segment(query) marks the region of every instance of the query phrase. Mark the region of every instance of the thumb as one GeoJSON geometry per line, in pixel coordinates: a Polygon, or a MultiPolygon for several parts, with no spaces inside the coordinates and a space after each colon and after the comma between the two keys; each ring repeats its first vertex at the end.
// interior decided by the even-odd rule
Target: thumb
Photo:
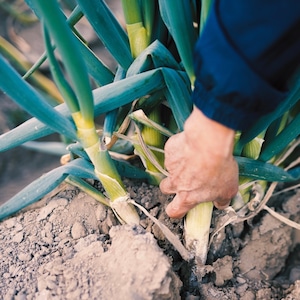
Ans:
{"type": "Polygon", "coordinates": [[[174,198],[169,204],[166,208],[166,212],[169,217],[172,218],[179,218],[177,219],[184,217],[186,213],[196,205],[197,204],[193,205],[185,203],[181,200],[179,195],[177,194],[174,198]]]}

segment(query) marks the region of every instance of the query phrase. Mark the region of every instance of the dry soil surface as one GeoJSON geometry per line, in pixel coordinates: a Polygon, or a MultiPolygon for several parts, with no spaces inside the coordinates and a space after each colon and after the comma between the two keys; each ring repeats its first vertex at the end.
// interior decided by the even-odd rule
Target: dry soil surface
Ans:
{"type": "MultiPolygon", "coordinates": [[[[295,231],[267,214],[262,214],[246,224],[229,225],[218,237],[210,250],[208,263],[204,268],[184,261],[153,222],[141,213],[141,226],[118,225],[112,211],[70,185],[62,185],[53,193],[22,212],[0,223],[0,299],[123,299],[262,299],[299,299],[300,291],[300,270],[299,241],[296,237],[295,231]],[[201,268],[201,277],[196,270],[201,268]]],[[[147,208],[151,214],[163,222],[182,239],[182,220],[169,220],[164,212],[164,208],[169,199],[160,193],[158,188],[139,182],[127,182],[127,187],[132,197],[147,208]]],[[[281,213],[299,221],[300,192],[285,200],[281,208],[281,213]]]]}

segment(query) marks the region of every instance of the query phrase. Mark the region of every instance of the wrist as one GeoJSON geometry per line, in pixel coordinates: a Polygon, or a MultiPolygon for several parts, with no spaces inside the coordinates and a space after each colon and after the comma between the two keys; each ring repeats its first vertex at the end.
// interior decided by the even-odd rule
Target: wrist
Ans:
{"type": "Polygon", "coordinates": [[[234,130],[205,116],[197,107],[194,107],[193,111],[187,120],[184,126],[184,130],[188,147],[196,148],[205,146],[205,147],[210,154],[219,156],[226,157],[232,156],[234,144],[234,140],[235,132],[234,130]]]}

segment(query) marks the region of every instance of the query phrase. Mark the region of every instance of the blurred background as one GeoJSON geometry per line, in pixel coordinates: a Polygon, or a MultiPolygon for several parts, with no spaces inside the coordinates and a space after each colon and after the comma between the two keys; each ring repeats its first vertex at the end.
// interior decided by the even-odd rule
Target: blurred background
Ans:
{"type": "MultiPolygon", "coordinates": [[[[35,16],[28,8],[26,4],[23,0],[6,1],[0,0],[0,54],[7,58],[22,76],[25,74],[25,69],[33,65],[40,57],[44,50],[40,24],[35,16]]],[[[3,203],[35,179],[47,172],[60,165],[60,156],[40,153],[21,146],[4,152],[0,152],[0,203],[3,203]]],[[[0,134],[4,133],[17,126],[31,117],[0,91],[0,134]]],[[[98,39],[86,20],[83,18],[75,28],[81,33],[97,56],[101,57],[102,61],[113,71],[116,67],[115,62],[98,39]]],[[[107,0],[106,2],[120,21],[123,19],[121,4],[119,0],[107,0]]],[[[70,0],[62,0],[67,17],[76,5],[76,1],[70,0]]],[[[47,61],[39,68],[42,75],[50,79],[47,61]]],[[[59,141],[60,137],[54,133],[51,137],[47,137],[46,141],[59,141]]]]}

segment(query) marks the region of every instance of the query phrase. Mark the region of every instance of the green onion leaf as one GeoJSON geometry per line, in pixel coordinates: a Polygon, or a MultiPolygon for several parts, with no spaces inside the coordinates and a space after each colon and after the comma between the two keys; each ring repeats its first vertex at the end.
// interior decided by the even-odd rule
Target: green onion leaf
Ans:
{"type": "Polygon", "coordinates": [[[0,56],[0,74],[1,72],[0,89],[2,90],[14,101],[30,114],[49,126],[52,130],[57,132],[65,136],[69,137],[73,139],[76,137],[75,129],[72,123],[66,118],[57,112],[52,106],[45,102],[43,98],[26,82],[22,79],[20,75],[0,56]]]}
{"type": "Polygon", "coordinates": [[[77,46],[76,39],[66,22],[65,18],[56,1],[44,1],[32,0],[41,15],[42,22],[44,23],[61,55],[64,65],[72,83],[73,90],[74,90],[77,97],[81,113],[84,120],[92,120],[94,116],[94,110],[91,88],[88,76],[86,71],[86,67],[80,52],[77,46]]]}
{"type": "Polygon", "coordinates": [[[175,0],[159,0],[160,11],[164,22],[166,25],[175,42],[180,56],[185,69],[189,76],[191,83],[193,84],[195,78],[193,64],[193,52],[195,44],[197,39],[197,35],[195,29],[193,25],[193,20],[191,12],[191,7],[189,1],[175,0]]]}
{"type": "Polygon", "coordinates": [[[17,212],[23,208],[39,200],[48,193],[52,191],[56,187],[70,174],[78,177],[85,178],[91,178],[96,179],[93,169],[92,165],[86,161],[81,159],[76,159],[68,164],[57,168],[45,174],[30,184],[9,200],[0,206],[0,220],[1,220],[17,212]]]}
{"type": "Polygon", "coordinates": [[[235,157],[239,167],[239,172],[240,176],[243,176],[259,180],[263,180],[271,182],[289,182],[294,181],[300,179],[300,168],[296,168],[288,171],[286,171],[281,168],[271,164],[243,157],[235,157]]]}
{"type": "Polygon", "coordinates": [[[85,16],[87,18],[102,42],[108,50],[120,65],[126,70],[127,70],[133,60],[130,52],[130,48],[128,38],[125,32],[103,0],[79,0],[77,1],[85,16]]]}

